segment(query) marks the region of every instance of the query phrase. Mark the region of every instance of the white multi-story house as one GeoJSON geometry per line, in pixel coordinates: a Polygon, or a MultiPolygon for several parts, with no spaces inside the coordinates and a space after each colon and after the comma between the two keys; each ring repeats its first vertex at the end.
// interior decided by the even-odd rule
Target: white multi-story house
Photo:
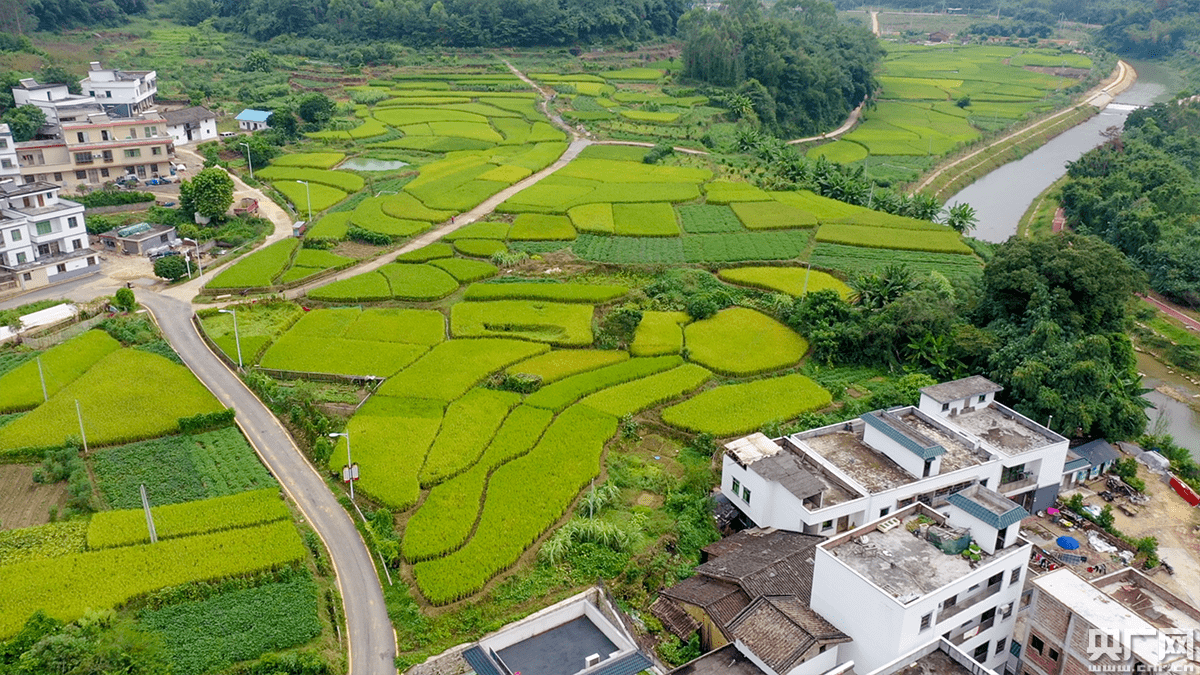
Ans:
{"type": "Polygon", "coordinates": [[[943,638],[987,668],[995,670],[1006,661],[1032,544],[1020,537],[1016,524],[1029,513],[1012,501],[987,488],[976,486],[952,496],[945,515],[922,504],[914,504],[884,518],[827,540],[815,547],[810,608],[852,639],[838,648],[840,661],[853,661],[855,672],[871,672],[931,642],[943,638]],[[978,545],[978,553],[960,553],[971,541],[978,545]]]}
{"type": "Polygon", "coordinates": [[[18,86],[11,89],[16,106],[33,105],[39,108],[45,115],[47,128],[56,127],[62,123],[85,120],[89,114],[103,111],[92,96],[71,94],[66,83],[39,84],[34,78],[20,79],[18,86]]]}
{"type": "Polygon", "coordinates": [[[81,204],[59,197],[60,186],[44,182],[22,183],[10,178],[0,180],[0,295],[24,291],[99,271],[98,256],[90,249],[84,219],[84,208],[81,204]]]}
{"type": "Polygon", "coordinates": [[[217,139],[218,135],[215,114],[204,107],[194,106],[178,110],[161,112],[162,116],[166,122],[166,130],[174,139],[176,145],[182,145],[194,142],[217,139]]]}
{"type": "Polygon", "coordinates": [[[1002,388],[977,376],[922,389],[920,406],[875,411],[852,420],[772,440],[759,433],[726,444],[722,473],[722,491],[755,525],[829,536],[841,533],[917,502],[941,509],[950,495],[977,484],[992,488],[1031,512],[1052,506],[1062,479],[1068,439],[1000,404],[993,396],[1002,388]]]}
{"type": "Polygon", "coordinates": [[[99,62],[90,62],[88,76],[80,81],[81,90],[101,105],[108,114],[117,117],[130,117],[153,107],[157,88],[157,71],[130,71],[115,69],[104,69],[99,62]]]}
{"type": "Polygon", "coordinates": [[[0,180],[7,178],[19,178],[20,171],[15,141],[9,125],[0,122],[0,180]]]}

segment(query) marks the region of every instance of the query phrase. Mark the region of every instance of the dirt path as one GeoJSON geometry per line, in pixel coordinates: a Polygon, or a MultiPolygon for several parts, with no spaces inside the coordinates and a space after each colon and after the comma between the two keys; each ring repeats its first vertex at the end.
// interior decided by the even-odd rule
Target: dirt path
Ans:
{"type": "MultiPolygon", "coordinates": [[[[924,179],[913,191],[918,192],[924,189],[943,173],[960,166],[999,145],[1019,136],[1032,134],[1041,128],[1052,124],[1060,118],[1085,105],[1090,105],[1103,109],[1118,94],[1126,89],[1136,81],[1136,71],[1124,61],[1119,61],[1111,83],[1092,89],[1081,102],[1052,115],[1034,124],[1012,132],[971,153],[940,167],[924,179]]],[[[972,167],[965,167],[959,174],[967,172],[972,167]]]]}
{"type": "Polygon", "coordinates": [[[858,121],[865,104],[865,101],[852,111],[846,120],[841,126],[834,130],[820,135],[806,138],[796,139],[787,141],[787,145],[792,145],[829,139],[839,137],[852,129],[858,121]]]}
{"type": "Polygon", "coordinates": [[[870,11],[871,21],[871,29],[873,34],[877,37],[881,35],[880,26],[878,18],[879,11],[872,10],[870,11]]]}

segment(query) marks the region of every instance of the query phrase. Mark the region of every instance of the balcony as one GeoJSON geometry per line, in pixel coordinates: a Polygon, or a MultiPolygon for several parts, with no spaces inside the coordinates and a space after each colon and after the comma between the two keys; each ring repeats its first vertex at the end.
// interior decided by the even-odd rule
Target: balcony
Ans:
{"type": "Polygon", "coordinates": [[[963,612],[981,601],[994,595],[1000,592],[1003,584],[1002,581],[987,586],[968,597],[960,599],[953,606],[942,609],[938,614],[936,619],[940,622],[949,619],[963,612]]]}
{"type": "Polygon", "coordinates": [[[1033,472],[1027,471],[1022,472],[1009,475],[1003,475],[997,489],[1002,494],[1006,494],[1018,491],[1031,486],[1036,485],[1037,477],[1033,472]]]}
{"type": "Polygon", "coordinates": [[[960,646],[967,641],[994,626],[996,621],[995,615],[987,619],[952,632],[948,636],[949,641],[956,646],[960,646]]]}

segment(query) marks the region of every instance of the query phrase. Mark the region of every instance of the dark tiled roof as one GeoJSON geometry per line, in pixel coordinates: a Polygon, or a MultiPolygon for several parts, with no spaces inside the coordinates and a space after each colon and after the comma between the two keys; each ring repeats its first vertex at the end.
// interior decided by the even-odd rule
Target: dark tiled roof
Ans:
{"type": "Polygon", "coordinates": [[[639,651],[621,657],[605,661],[596,669],[588,675],[635,675],[649,668],[654,665],[652,661],[639,651]]]}
{"type": "Polygon", "coordinates": [[[697,574],[735,583],[751,598],[766,595],[793,595],[807,603],[810,597],[813,568],[813,549],[824,537],[780,530],[765,530],[756,528],[738,533],[704,549],[713,558],[696,568],[697,574]]]}
{"type": "Polygon", "coordinates": [[[939,403],[946,403],[960,400],[977,395],[1002,391],[1003,387],[979,375],[976,375],[962,379],[930,386],[920,389],[921,393],[929,396],[939,403]]]}
{"type": "Polygon", "coordinates": [[[751,466],[752,471],[765,479],[777,482],[795,496],[802,500],[822,492],[825,486],[823,482],[802,466],[800,458],[791,452],[782,451],[777,454],[757,460],[751,466]]]}
{"type": "Polygon", "coordinates": [[[996,529],[1002,529],[1019,522],[1030,515],[1028,511],[1011,500],[996,492],[977,484],[947,497],[948,503],[960,509],[996,529]]]}
{"type": "Polygon", "coordinates": [[[669,675],[766,675],[766,673],[740,651],[733,642],[724,646],[669,672],[669,675]]]}
{"type": "Polygon", "coordinates": [[[176,125],[199,122],[208,119],[215,119],[215,114],[204,107],[198,106],[194,106],[179,110],[161,112],[161,115],[168,125],[176,125]]]}
{"type": "Polygon", "coordinates": [[[1117,450],[1110,445],[1105,439],[1099,439],[1071,449],[1073,452],[1088,460],[1090,466],[1097,466],[1118,459],[1120,455],[1117,450]]]}
{"type": "Polygon", "coordinates": [[[866,424],[878,430],[923,460],[929,460],[946,453],[945,448],[911,428],[896,416],[886,411],[876,411],[864,414],[860,417],[866,424]]]}
{"type": "Polygon", "coordinates": [[[1090,466],[1090,462],[1087,459],[1076,454],[1069,449],[1067,455],[1064,465],[1064,474],[1067,473],[1090,466]]]}
{"type": "Polygon", "coordinates": [[[660,594],[675,601],[693,605],[704,609],[719,626],[725,626],[750,603],[750,597],[736,584],[701,575],[697,575],[684,580],[670,588],[663,590],[660,594]]]}
{"type": "Polygon", "coordinates": [[[18,183],[15,181],[10,181],[0,182],[0,188],[6,196],[14,197],[46,191],[59,189],[60,185],[44,181],[36,181],[32,183],[18,183]]]}
{"type": "Polygon", "coordinates": [[[483,650],[478,644],[465,650],[462,655],[464,659],[478,675],[503,675],[500,670],[486,655],[483,650]]]}
{"type": "Polygon", "coordinates": [[[686,641],[694,633],[699,629],[699,623],[674,601],[667,597],[660,595],[649,608],[651,613],[662,622],[665,628],[671,633],[682,640],[686,641]]]}
{"type": "Polygon", "coordinates": [[[760,597],[730,624],[730,632],[756,656],[778,673],[787,673],[816,646],[849,641],[849,637],[839,631],[797,599],[789,596],[785,597],[760,597]]]}

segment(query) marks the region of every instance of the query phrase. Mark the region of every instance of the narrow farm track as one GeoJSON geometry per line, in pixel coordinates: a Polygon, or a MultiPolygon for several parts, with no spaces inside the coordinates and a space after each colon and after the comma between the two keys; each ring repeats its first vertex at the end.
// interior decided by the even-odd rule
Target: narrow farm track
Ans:
{"type": "Polygon", "coordinates": [[[345,613],[349,643],[350,675],[395,675],[396,638],[386,608],[374,562],[351,518],[338,502],[321,477],[308,463],[284,428],[266,407],[221,360],[212,353],[194,328],[191,304],[140,288],[136,292],[137,300],[150,310],[166,338],[188,367],[223,404],[236,410],[236,421],[263,461],[325,544],[332,560],[345,613]]]}

